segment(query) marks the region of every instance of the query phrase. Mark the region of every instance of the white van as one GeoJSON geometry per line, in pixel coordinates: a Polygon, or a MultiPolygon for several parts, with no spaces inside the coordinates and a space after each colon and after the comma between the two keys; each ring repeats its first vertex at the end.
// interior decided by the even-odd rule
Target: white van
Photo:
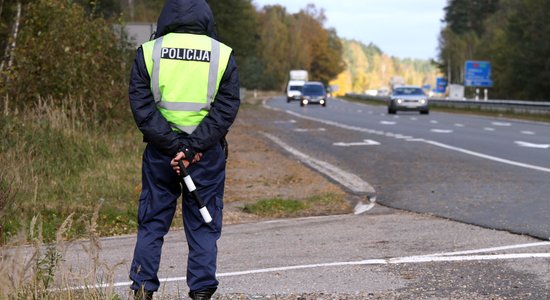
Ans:
{"type": "Polygon", "coordinates": [[[287,91],[286,89],[287,99],[287,103],[293,100],[295,100],[299,101],[301,98],[302,93],[302,89],[305,83],[305,81],[297,80],[290,80],[287,85],[287,91]]]}

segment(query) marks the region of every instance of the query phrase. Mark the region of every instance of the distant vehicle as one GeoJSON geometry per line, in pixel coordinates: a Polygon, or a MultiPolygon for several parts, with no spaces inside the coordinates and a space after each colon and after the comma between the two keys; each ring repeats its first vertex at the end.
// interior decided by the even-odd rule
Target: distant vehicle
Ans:
{"type": "Polygon", "coordinates": [[[306,70],[290,70],[289,73],[289,80],[295,80],[307,82],[308,80],[308,71],[306,70]]]}
{"type": "Polygon", "coordinates": [[[287,93],[287,103],[293,100],[301,100],[301,93],[303,85],[308,81],[308,71],[304,70],[289,70],[289,81],[287,84],[286,95],[287,93]]]}
{"type": "Polygon", "coordinates": [[[416,86],[398,86],[393,89],[388,104],[388,114],[396,114],[397,111],[418,111],[422,114],[429,114],[429,108],[428,97],[420,87],[416,86]]]}
{"type": "Polygon", "coordinates": [[[292,101],[293,100],[297,100],[297,101],[301,100],[302,93],[302,89],[305,83],[305,81],[297,80],[292,80],[288,82],[287,87],[286,93],[287,95],[287,103],[292,101]]]}
{"type": "Polygon", "coordinates": [[[299,106],[305,106],[309,104],[319,104],[325,107],[327,103],[327,94],[326,89],[323,83],[319,82],[308,82],[303,85],[301,100],[299,106]]]}

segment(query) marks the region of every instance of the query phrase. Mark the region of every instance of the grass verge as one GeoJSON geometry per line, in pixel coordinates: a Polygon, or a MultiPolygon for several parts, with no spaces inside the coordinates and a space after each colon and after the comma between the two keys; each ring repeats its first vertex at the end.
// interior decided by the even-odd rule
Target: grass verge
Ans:
{"type": "Polygon", "coordinates": [[[348,202],[344,200],[345,195],[334,194],[330,193],[310,197],[303,200],[285,199],[278,198],[268,199],[262,199],[254,203],[243,206],[241,211],[265,218],[281,218],[326,215],[335,214],[342,214],[351,212],[351,208],[348,202]]]}
{"type": "Polygon", "coordinates": [[[29,223],[34,216],[40,215],[42,222],[42,232],[45,241],[53,241],[59,227],[69,215],[74,214],[76,220],[67,233],[68,238],[78,237],[86,232],[86,225],[84,221],[93,213],[93,209],[99,202],[103,203],[98,229],[100,235],[110,235],[126,233],[136,228],[137,201],[140,190],[140,158],[142,150],[140,136],[132,122],[130,114],[125,122],[100,123],[92,120],[84,121],[87,117],[85,111],[79,107],[55,106],[43,101],[38,105],[28,109],[23,113],[14,110],[4,109],[0,122],[0,132],[4,138],[0,140],[0,163],[2,167],[0,178],[0,243],[5,243],[18,234],[25,225],[29,223]]]}

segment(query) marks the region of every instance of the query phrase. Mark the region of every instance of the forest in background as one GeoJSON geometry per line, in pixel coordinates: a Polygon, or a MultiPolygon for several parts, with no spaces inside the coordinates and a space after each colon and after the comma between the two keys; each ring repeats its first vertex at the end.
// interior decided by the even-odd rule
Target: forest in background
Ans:
{"type": "Polygon", "coordinates": [[[477,0],[473,1],[455,0],[448,0],[445,9],[444,26],[439,37],[439,56],[436,62],[442,73],[447,75],[451,83],[463,84],[464,74],[464,62],[468,60],[490,61],[492,65],[492,78],[494,85],[490,92],[493,98],[504,99],[533,100],[550,101],[550,22],[550,0],[477,0]]]}
{"type": "MultiPolygon", "coordinates": [[[[285,7],[278,5],[258,7],[250,0],[211,0],[209,3],[214,14],[220,40],[234,49],[240,73],[241,84],[248,89],[275,90],[282,91],[285,87],[290,69],[304,69],[309,71],[311,80],[317,80],[325,83],[339,86],[338,93],[356,92],[387,87],[391,78],[396,76],[411,84],[434,84],[435,68],[425,61],[389,57],[374,45],[367,46],[355,41],[347,41],[338,36],[336,30],[325,26],[326,18],[324,10],[310,3],[297,13],[289,13],[285,7]]],[[[50,2],[69,7],[70,2],[80,4],[93,19],[101,18],[110,23],[138,22],[156,22],[164,1],[160,0],[105,0],[99,1],[77,0],[52,0],[43,2],[50,2]]],[[[0,45],[0,49],[5,49],[4,63],[17,64],[13,59],[15,51],[11,51],[7,43],[12,38],[18,13],[18,7],[22,7],[20,17],[23,22],[28,14],[26,7],[33,2],[26,0],[0,0],[0,12],[3,26],[0,27],[0,35],[6,37],[0,45]]],[[[57,73],[50,73],[37,79],[32,89],[17,87],[15,79],[12,91],[24,98],[28,98],[32,94],[51,95],[51,89],[36,92],[40,86],[53,86],[46,78],[66,76],[64,69],[55,68],[57,73]]],[[[63,97],[74,85],[68,84],[63,87],[55,85],[53,90],[61,92],[53,95],[63,97]]],[[[42,61],[41,65],[46,66],[51,59],[42,51],[35,51],[42,61]]],[[[10,72],[13,78],[28,76],[19,76],[23,70],[17,70],[17,65],[10,72]]],[[[33,53],[20,53],[21,62],[33,53]]],[[[79,64],[75,64],[71,74],[78,73],[79,64]]],[[[37,64],[28,64],[28,68],[35,68],[37,64]]],[[[82,33],[90,34],[89,29],[83,29],[82,33]]],[[[49,31],[58,35],[60,29],[49,31]]],[[[74,27],[75,32],[83,28],[74,27]]],[[[119,72],[116,76],[128,74],[119,72]]],[[[21,28],[22,33],[29,31],[21,28]]],[[[84,81],[77,84],[86,85],[84,81]]],[[[49,24],[50,28],[57,24],[49,24]]],[[[38,38],[33,42],[41,42],[38,38]]],[[[25,88],[28,83],[21,85],[25,88]]],[[[52,40],[58,37],[51,36],[52,40]]]]}
{"type": "Polygon", "coordinates": [[[343,57],[346,67],[331,84],[338,86],[338,95],[344,95],[349,92],[358,93],[364,93],[367,91],[389,90],[392,83],[408,84],[422,86],[426,85],[434,86],[439,73],[436,67],[428,60],[413,59],[407,58],[403,59],[389,56],[383,53],[381,49],[373,44],[366,45],[360,41],[342,39],[343,47],[343,57]]]}

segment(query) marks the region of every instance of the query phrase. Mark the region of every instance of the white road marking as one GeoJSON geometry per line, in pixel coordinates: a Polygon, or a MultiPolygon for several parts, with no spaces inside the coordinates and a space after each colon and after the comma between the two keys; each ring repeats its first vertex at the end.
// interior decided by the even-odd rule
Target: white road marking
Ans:
{"type": "Polygon", "coordinates": [[[357,215],[362,214],[372,209],[375,205],[375,198],[373,198],[366,204],[365,204],[361,201],[358,202],[354,208],[354,214],[357,215]]]}
{"type": "Polygon", "coordinates": [[[476,254],[481,253],[501,251],[506,250],[510,250],[524,248],[544,246],[550,246],[550,242],[534,242],[536,243],[531,243],[511,245],[495,247],[488,248],[484,248],[472,250],[460,251],[451,252],[435,253],[427,255],[422,256],[444,256],[457,255],[476,254]]]}
{"type": "Polygon", "coordinates": [[[292,120],[278,120],[273,123],[279,124],[292,123],[296,123],[296,120],[290,119],[292,120]]]}
{"type": "Polygon", "coordinates": [[[439,122],[436,120],[431,120],[430,123],[434,124],[438,124],[439,122]]]}
{"type": "Polygon", "coordinates": [[[394,137],[398,139],[403,139],[408,140],[413,138],[412,136],[408,136],[399,134],[396,134],[394,137]]]}
{"type": "Polygon", "coordinates": [[[535,132],[531,131],[521,131],[522,134],[527,135],[535,135],[535,132]]]}
{"type": "Polygon", "coordinates": [[[495,131],[495,129],[490,127],[485,127],[484,130],[487,131],[492,131],[490,132],[495,131]]]}
{"type": "MultiPolygon", "coordinates": [[[[250,275],[263,273],[280,272],[296,270],[336,267],[366,265],[381,265],[402,264],[423,263],[446,262],[480,261],[501,260],[538,259],[546,259],[550,258],[550,253],[539,252],[533,253],[515,253],[501,254],[479,255],[466,255],[481,253],[531,247],[539,247],[550,246],[550,242],[535,243],[505,246],[499,247],[479,249],[422,255],[375,259],[370,259],[355,261],[346,261],[323,263],[286,266],[247,270],[231,272],[217,273],[216,277],[226,277],[250,275]]],[[[127,281],[108,284],[101,284],[80,286],[63,289],[61,290],[80,290],[93,288],[122,287],[130,286],[132,282],[127,281]]],[[[178,282],[185,281],[186,277],[159,278],[160,283],[178,282]]]]}
{"type": "Polygon", "coordinates": [[[362,142],[352,142],[348,143],[342,142],[333,143],[334,146],[348,147],[353,146],[367,146],[376,145],[380,145],[380,143],[379,142],[367,139],[366,139],[362,142]]]}
{"type": "Polygon", "coordinates": [[[419,119],[416,117],[411,117],[410,120],[415,121],[419,119]]]}
{"type": "Polygon", "coordinates": [[[453,125],[456,127],[460,127],[460,128],[464,127],[464,124],[456,123],[453,125]]]}
{"type": "Polygon", "coordinates": [[[519,141],[515,141],[515,145],[516,144],[521,147],[533,148],[542,149],[546,149],[550,148],[550,144],[536,144],[527,142],[519,141]]]}
{"type": "Polygon", "coordinates": [[[550,169],[548,168],[518,162],[500,158],[464,149],[460,148],[429,140],[425,140],[426,143],[436,146],[455,151],[474,156],[498,162],[516,166],[550,173],[550,169]]]}
{"type": "MultiPolygon", "coordinates": [[[[489,160],[511,165],[535,170],[550,173],[550,168],[540,167],[541,166],[532,165],[488,155],[465,149],[448,145],[441,143],[433,141],[420,138],[412,138],[405,141],[423,142],[439,147],[449,150],[455,151],[470,155],[489,160]]],[[[325,124],[349,130],[357,131],[362,132],[368,132],[372,131],[371,129],[343,124],[337,122],[306,116],[296,113],[292,111],[286,110],[285,112],[296,117],[300,118],[319,122],[325,124]]]]}
{"type": "Polygon", "coordinates": [[[432,129],[429,131],[436,133],[452,133],[453,131],[454,130],[444,129],[432,129]]]}
{"type": "Polygon", "coordinates": [[[393,125],[397,124],[396,122],[392,121],[381,121],[380,124],[385,125],[393,125]]]}
{"type": "Polygon", "coordinates": [[[501,126],[506,127],[511,126],[511,123],[505,122],[492,122],[491,124],[494,126],[501,126]]]}
{"type": "Polygon", "coordinates": [[[293,130],[296,132],[313,132],[318,131],[323,132],[327,130],[324,128],[309,129],[305,128],[297,128],[293,130]]]}
{"type": "Polygon", "coordinates": [[[338,182],[355,193],[362,193],[375,194],[375,189],[356,175],[345,171],[324,161],[315,159],[293,148],[278,138],[268,133],[262,133],[267,137],[281,147],[295,156],[301,161],[314,169],[338,182]]]}

